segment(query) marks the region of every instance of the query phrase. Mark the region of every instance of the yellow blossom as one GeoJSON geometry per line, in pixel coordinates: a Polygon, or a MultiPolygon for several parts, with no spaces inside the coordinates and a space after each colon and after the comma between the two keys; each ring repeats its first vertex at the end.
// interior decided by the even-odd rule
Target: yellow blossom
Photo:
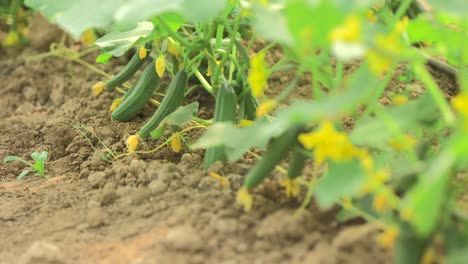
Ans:
{"type": "Polygon", "coordinates": [[[371,9],[366,12],[366,17],[368,20],[369,21],[374,23],[378,21],[378,19],[374,10],[371,9]]]}
{"type": "Polygon", "coordinates": [[[380,191],[382,192],[378,192],[374,197],[373,203],[372,206],[375,211],[379,213],[383,213],[389,209],[390,208],[389,203],[389,199],[388,194],[384,191],[380,191]]]}
{"type": "Polygon", "coordinates": [[[440,263],[436,260],[437,256],[436,253],[433,247],[428,247],[424,252],[424,253],[421,259],[420,264],[427,264],[440,263]]]}
{"type": "Polygon", "coordinates": [[[243,206],[245,212],[247,212],[251,210],[253,203],[253,198],[249,192],[246,188],[247,187],[243,187],[237,192],[237,196],[236,199],[237,203],[243,206]]]}
{"type": "Polygon", "coordinates": [[[83,33],[80,40],[81,40],[81,42],[87,45],[91,45],[96,39],[96,34],[93,28],[89,28],[83,33]]]}
{"type": "Polygon", "coordinates": [[[128,137],[126,142],[127,148],[129,151],[129,153],[134,153],[138,145],[139,141],[138,136],[136,135],[132,135],[128,137]]]}
{"type": "Polygon", "coordinates": [[[239,127],[247,127],[252,125],[253,123],[253,121],[252,120],[242,119],[242,121],[241,119],[237,125],[239,127]]]}
{"type": "Polygon", "coordinates": [[[377,237],[377,242],[383,247],[389,249],[393,247],[396,240],[400,232],[397,226],[391,226],[382,233],[377,237]]]}
{"type": "Polygon", "coordinates": [[[353,146],[346,134],[336,131],[333,125],[330,121],[323,122],[318,130],[308,133],[300,134],[298,138],[299,142],[306,148],[310,150],[314,150],[315,161],[319,164],[329,158],[336,161],[344,161],[349,160],[358,155],[359,149],[353,146]]]}
{"type": "Polygon", "coordinates": [[[147,51],[145,47],[143,46],[142,45],[139,49],[139,57],[141,60],[145,59],[147,55],[147,51]]]}
{"type": "Polygon", "coordinates": [[[398,95],[397,95],[392,98],[392,104],[397,105],[403,105],[407,103],[408,101],[408,97],[404,95],[400,95],[402,94],[398,95]]]}
{"type": "Polygon", "coordinates": [[[104,87],[104,82],[101,81],[96,83],[92,86],[92,91],[94,96],[97,96],[98,95],[103,91],[104,87]]]}
{"type": "Polygon", "coordinates": [[[404,16],[401,20],[397,21],[397,23],[395,25],[394,32],[397,33],[403,33],[406,29],[409,23],[409,18],[406,16],[404,16]]]}
{"type": "Polygon", "coordinates": [[[360,22],[358,17],[356,16],[350,16],[345,20],[344,24],[336,28],[330,32],[330,39],[333,41],[354,42],[358,42],[361,38],[361,22],[360,22]]]}
{"type": "Polygon", "coordinates": [[[265,52],[261,52],[254,55],[250,60],[250,64],[251,68],[248,77],[248,81],[252,91],[253,96],[258,98],[264,94],[264,89],[267,85],[267,67],[265,63],[265,52]]]}
{"type": "Polygon", "coordinates": [[[219,183],[223,186],[228,186],[230,183],[228,179],[222,176],[217,173],[213,172],[209,172],[210,177],[211,177],[219,181],[219,183]]]}
{"type": "Polygon", "coordinates": [[[456,96],[452,98],[451,103],[453,107],[458,113],[462,114],[465,118],[468,117],[468,94],[464,93],[461,93],[456,96]]]}
{"type": "Polygon", "coordinates": [[[389,145],[395,150],[397,151],[406,150],[412,148],[416,143],[416,139],[408,135],[405,135],[402,139],[400,138],[396,138],[389,141],[389,145]]]}
{"type": "Polygon", "coordinates": [[[277,105],[277,101],[273,99],[271,99],[263,102],[259,105],[256,111],[256,116],[258,117],[262,117],[271,112],[276,105],[277,105]]]}
{"type": "Polygon", "coordinates": [[[113,112],[123,100],[123,97],[118,97],[120,98],[116,98],[112,103],[109,109],[110,112],[113,112]]]}
{"type": "Polygon", "coordinates": [[[400,218],[405,221],[409,221],[411,220],[413,215],[413,211],[409,208],[403,208],[400,212],[400,218]]]}
{"type": "Polygon", "coordinates": [[[283,178],[278,181],[279,185],[285,188],[285,193],[287,197],[297,197],[299,193],[300,187],[299,189],[299,185],[296,180],[287,178],[283,178]]]}
{"type": "Polygon", "coordinates": [[[10,31],[4,39],[3,38],[2,45],[5,47],[11,47],[18,46],[20,42],[20,35],[17,31],[11,30],[13,31],[10,31]]]}
{"type": "Polygon", "coordinates": [[[342,205],[344,209],[349,209],[353,207],[353,202],[351,198],[350,197],[346,197],[342,199],[342,205]]]}
{"type": "Polygon", "coordinates": [[[166,67],[165,57],[164,55],[160,55],[157,59],[155,64],[155,68],[158,75],[161,78],[164,74],[166,67]]]}
{"type": "Polygon", "coordinates": [[[167,51],[171,54],[177,57],[179,56],[179,51],[177,47],[176,48],[176,44],[174,44],[170,41],[169,40],[167,47],[167,51]]]}
{"type": "Polygon", "coordinates": [[[182,147],[181,137],[179,133],[177,132],[176,132],[172,135],[171,142],[171,147],[174,152],[179,153],[182,147]]]}

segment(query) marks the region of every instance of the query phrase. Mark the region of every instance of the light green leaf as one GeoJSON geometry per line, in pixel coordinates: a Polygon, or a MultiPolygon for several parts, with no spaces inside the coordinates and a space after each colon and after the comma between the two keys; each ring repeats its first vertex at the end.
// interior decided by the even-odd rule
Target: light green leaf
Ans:
{"type": "Polygon", "coordinates": [[[29,162],[23,159],[16,156],[6,156],[5,158],[4,156],[3,163],[6,163],[12,161],[18,161],[23,163],[27,165],[32,167],[32,164],[29,162]]]}
{"type": "Polygon", "coordinates": [[[25,176],[31,171],[29,170],[25,170],[23,171],[18,175],[17,180],[23,180],[21,179],[25,177],[23,176],[25,176]]]}
{"type": "Polygon", "coordinates": [[[287,45],[291,46],[294,43],[291,35],[289,32],[287,22],[285,17],[282,11],[279,8],[265,7],[262,5],[255,3],[252,8],[252,12],[255,14],[253,18],[252,24],[254,28],[259,35],[266,40],[273,41],[287,45]]]}
{"type": "Polygon", "coordinates": [[[427,0],[432,7],[436,12],[439,11],[446,11],[461,18],[465,17],[466,19],[466,10],[468,10],[468,2],[465,0],[443,0],[445,1],[437,0],[427,0]]]}
{"type": "Polygon", "coordinates": [[[351,197],[359,192],[365,181],[365,174],[360,163],[355,160],[347,162],[332,163],[326,173],[317,184],[314,192],[316,196],[317,202],[321,208],[328,208],[330,207],[341,199],[347,197],[351,197]]]}
{"type": "Polygon", "coordinates": [[[173,112],[165,118],[163,122],[169,125],[175,125],[181,127],[191,121],[192,119],[198,112],[199,103],[197,102],[193,102],[185,106],[182,106],[178,108],[173,112]]]}
{"type": "Polygon", "coordinates": [[[151,22],[140,22],[136,28],[128,31],[122,32],[112,32],[96,40],[95,44],[101,48],[101,54],[98,61],[108,62],[106,61],[111,55],[117,57],[123,55],[127,50],[131,48],[134,43],[139,39],[147,36],[151,34],[153,30],[154,26],[151,22]]]}

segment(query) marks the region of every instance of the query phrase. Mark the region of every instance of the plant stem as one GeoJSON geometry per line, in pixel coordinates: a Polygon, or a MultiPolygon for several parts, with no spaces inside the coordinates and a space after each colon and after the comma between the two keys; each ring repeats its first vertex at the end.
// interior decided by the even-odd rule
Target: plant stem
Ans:
{"type": "Polygon", "coordinates": [[[169,35],[182,45],[189,49],[191,46],[191,45],[187,40],[182,37],[168,25],[166,21],[165,22],[163,18],[157,17],[158,22],[160,22],[163,27],[168,31],[169,35]]]}
{"type": "Polygon", "coordinates": [[[425,86],[429,93],[433,98],[436,104],[440,110],[445,121],[449,125],[453,124],[455,120],[455,116],[451,110],[449,105],[437,84],[432,77],[428,72],[422,62],[416,62],[412,65],[415,74],[422,82],[425,86]]]}

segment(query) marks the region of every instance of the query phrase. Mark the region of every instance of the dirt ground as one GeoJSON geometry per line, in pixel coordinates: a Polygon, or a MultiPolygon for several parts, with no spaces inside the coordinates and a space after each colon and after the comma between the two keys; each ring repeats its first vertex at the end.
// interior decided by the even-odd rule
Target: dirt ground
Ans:
{"type": "MultiPolygon", "coordinates": [[[[167,148],[151,155],[134,155],[109,163],[100,157],[106,151],[94,136],[89,135],[89,143],[73,125],[85,125],[92,128],[104,144],[118,153],[125,151],[125,139],[136,132],[141,124],[151,113],[151,108],[130,123],[111,122],[108,108],[117,93],[105,92],[97,97],[92,96],[90,87],[103,77],[77,64],[52,58],[27,63],[19,56],[13,57],[0,50],[0,157],[15,155],[28,159],[33,151],[48,151],[50,155],[46,167],[50,180],[28,175],[22,182],[15,179],[25,166],[13,162],[0,165],[0,264],[31,263],[53,264],[70,263],[113,263],[132,264],[155,263],[220,263],[224,264],[245,263],[392,263],[392,252],[379,248],[374,239],[379,230],[375,226],[357,221],[342,224],[335,220],[335,210],[321,211],[312,203],[305,211],[297,212],[301,201],[286,199],[275,180],[266,181],[254,194],[254,209],[246,214],[235,203],[235,194],[252,162],[247,159],[217,170],[230,180],[230,186],[223,186],[202,169],[202,152],[188,153],[185,147],[180,155],[167,148]]],[[[287,84],[288,77],[272,76],[271,86],[280,88],[287,84]]],[[[116,72],[122,64],[115,60],[112,64],[101,68],[111,73],[116,72]]],[[[307,95],[309,83],[305,79],[297,95],[307,95]]],[[[394,79],[391,90],[398,92],[406,86],[394,79]]],[[[141,148],[150,149],[162,142],[144,141],[141,148]]],[[[447,86],[447,97],[453,94],[453,82],[447,86]]],[[[206,98],[207,94],[198,94],[199,98],[206,98]]],[[[88,61],[92,62],[94,56],[89,56],[88,61]]],[[[191,135],[195,138],[201,131],[191,135]]],[[[36,52],[29,50],[21,54],[36,52]]]]}

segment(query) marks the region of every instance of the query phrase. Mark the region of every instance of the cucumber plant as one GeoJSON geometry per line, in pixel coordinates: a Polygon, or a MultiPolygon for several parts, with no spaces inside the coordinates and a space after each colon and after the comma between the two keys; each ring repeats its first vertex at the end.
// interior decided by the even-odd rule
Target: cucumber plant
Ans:
{"type": "MultiPolygon", "coordinates": [[[[45,171],[45,163],[47,159],[48,155],[48,152],[44,151],[40,152],[33,152],[31,155],[32,160],[33,158],[34,163],[32,163],[16,156],[8,156],[4,157],[3,162],[4,163],[10,162],[13,161],[17,161],[29,166],[30,169],[32,169],[36,176],[39,176],[44,178],[48,178],[45,171]]],[[[17,179],[20,180],[26,176],[31,170],[27,169],[25,169],[18,175],[17,179]]]]}

